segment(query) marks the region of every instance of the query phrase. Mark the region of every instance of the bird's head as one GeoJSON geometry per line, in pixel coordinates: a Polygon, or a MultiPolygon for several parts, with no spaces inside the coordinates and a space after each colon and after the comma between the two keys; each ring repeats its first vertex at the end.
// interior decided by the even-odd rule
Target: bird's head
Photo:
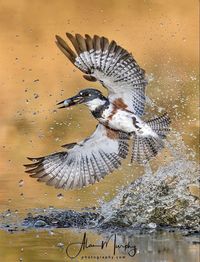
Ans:
{"type": "Polygon", "coordinates": [[[104,104],[107,100],[107,98],[105,98],[99,90],[89,88],[87,89],[81,90],[78,94],[72,97],[62,101],[57,104],[58,105],[62,105],[58,108],[65,108],[78,104],[85,104],[91,109],[89,110],[94,110],[98,107],[104,104]]]}

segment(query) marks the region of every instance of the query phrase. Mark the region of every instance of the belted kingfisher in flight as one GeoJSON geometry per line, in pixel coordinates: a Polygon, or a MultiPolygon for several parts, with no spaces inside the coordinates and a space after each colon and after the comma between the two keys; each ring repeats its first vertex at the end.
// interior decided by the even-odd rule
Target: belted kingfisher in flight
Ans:
{"type": "Polygon", "coordinates": [[[106,97],[98,90],[90,88],[82,90],[76,95],[59,103],[60,108],[67,108],[74,105],[81,104],[85,104],[89,109],[98,122],[96,129],[92,135],[81,142],[68,144],[63,146],[66,150],[42,157],[36,158],[27,158],[34,163],[25,165],[30,176],[44,182],[57,188],[69,189],[80,188],[96,182],[103,178],[121,165],[121,160],[127,158],[129,147],[128,141],[133,139],[133,144],[131,150],[131,162],[135,161],[141,164],[144,164],[157,154],[164,146],[163,140],[169,131],[170,119],[166,113],[163,115],[147,121],[142,120],[145,104],[145,90],[147,83],[145,76],[145,71],[139,67],[132,55],[120,46],[114,41],[109,42],[107,38],[94,35],[94,38],[87,35],[84,37],[78,34],[74,36],[67,32],[67,36],[73,46],[74,50],[60,37],[56,36],[56,44],[68,59],[79,69],[85,74],[83,77],[89,81],[99,81],[108,91],[108,97],[106,97]]]}

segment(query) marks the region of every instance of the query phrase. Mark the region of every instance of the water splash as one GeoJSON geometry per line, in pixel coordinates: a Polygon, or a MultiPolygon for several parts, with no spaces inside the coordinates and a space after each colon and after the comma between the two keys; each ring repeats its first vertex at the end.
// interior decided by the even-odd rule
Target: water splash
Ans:
{"type": "Polygon", "coordinates": [[[152,176],[150,166],[145,167],[145,174],[119,193],[113,200],[108,203],[104,203],[101,208],[101,215],[105,218],[102,222],[104,225],[109,224],[132,227],[148,227],[148,225],[153,223],[160,226],[185,227],[199,229],[199,206],[198,191],[200,193],[199,180],[199,169],[197,163],[194,161],[195,155],[184,143],[180,134],[173,132],[171,135],[171,140],[166,144],[171,154],[164,165],[160,166],[152,176]],[[193,194],[191,190],[197,192],[193,194]]]}

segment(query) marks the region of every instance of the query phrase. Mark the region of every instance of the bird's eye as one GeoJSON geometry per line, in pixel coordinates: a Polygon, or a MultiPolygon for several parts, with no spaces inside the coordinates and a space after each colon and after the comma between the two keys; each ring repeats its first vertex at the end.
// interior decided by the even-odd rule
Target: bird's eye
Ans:
{"type": "Polygon", "coordinates": [[[91,94],[89,93],[82,93],[81,95],[84,97],[91,96],[91,94]]]}

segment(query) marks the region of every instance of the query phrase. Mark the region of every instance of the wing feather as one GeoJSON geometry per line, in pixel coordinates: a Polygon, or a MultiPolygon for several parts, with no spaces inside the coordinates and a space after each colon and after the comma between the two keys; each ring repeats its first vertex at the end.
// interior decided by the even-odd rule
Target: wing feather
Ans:
{"type": "Polygon", "coordinates": [[[94,133],[88,138],[78,143],[72,143],[64,146],[67,151],[55,153],[54,154],[39,158],[29,158],[33,163],[24,166],[27,168],[26,172],[30,174],[31,177],[35,178],[39,181],[44,182],[48,185],[66,189],[81,188],[90,184],[92,184],[101,179],[106,175],[110,173],[121,165],[121,160],[127,157],[128,151],[128,145],[127,140],[129,137],[123,133],[109,129],[102,125],[100,123],[94,133]],[[109,132],[114,132],[112,138],[109,134],[109,132]]]}
{"type": "Polygon", "coordinates": [[[56,36],[57,44],[60,49],[68,58],[71,62],[83,72],[85,73],[84,78],[90,81],[98,80],[109,90],[109,99],[112,101],[117,98],[121,98],[123,96],[124,103],[127,104],[127,109],[140,116],[142,116],[144,112],[145,100],[145,87],[147,84],[147,80],[145,76],[145,72],[137,63],[131,53],[128,52],[114,41],[109,42],[107,38],[95,35],[92,37],[86,34],[84,37],[79,34],[73,35],[69,33],[65,33],[76,51],[76,55],[74,52],[62,38],[56,36]]]}

